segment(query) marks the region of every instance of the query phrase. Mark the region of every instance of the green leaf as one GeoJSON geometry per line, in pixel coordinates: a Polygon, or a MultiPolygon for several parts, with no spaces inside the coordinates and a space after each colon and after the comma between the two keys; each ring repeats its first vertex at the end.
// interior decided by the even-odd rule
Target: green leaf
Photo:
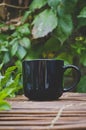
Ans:
{"type": "Polygon", "coordinates": [[[25,56],[27,52],[26,51],[22,46],[19,46],[17,51],[17,55],[19,59],[23,59],[25,56]]]}
{"type": "Polygon", "coordinates": [[[65,14],[69,14],[75,11],[76,3],[77,5],[78,0],[62,0],[63,6],[64,6],[65,14]]]}
{"type": "Polygon", "coordinates": [[[6,71],[4,77],[1,81],[1,85],[3,86],[7,84],[8,81],[10,76],[11,76],[11,73],[18,67],[15,66],[11,66],[13,67],[9,67],[6,71]]]}
{"type": "MultiPolygon", "coordinates": [[[[59,5],[57,8],[57,12],[58,16],[63,17],[65,14],[65,10],[64,5],[59,5]]],[[[66,12],[66,14],[67,14],[67,13],[66,12]]]]}
{"type": "Polygon", "coordinates": [[[12,66],[14,67],[9,67],[6,72],[2,79],[1,80],[1,85],[0,83],[2,90],[0,92],[0,99],[4,99],[9,96],[13,94],[15,94],[15,92],[16,92],[23,87],[19,85],[20,76],[21,74],[20,73],[16,75],[16,76],[13,80],[12,77],[10,75],[15,68],[16,70],[16,66],[12,66]],[[3,89],[3,87],[4,87],[4,88],[3,89]]]}
{"type": "MultiPolygon", "coordinates": [[[[18,39],[19,35],[19,34],[16,30],[11,36],[14,38],[16,38],[12,40],[12,41],[18,39]]],[[[11,41],[10,43],[12,45],[11,41]]]]}
{"type": "Polygon", "coordinates": [[[3,63],[1,63],[0,66],[0,71],[2,69],[3,65],[3,63]]]}
{"type": "Polygon", "coordinates": [[[5,57],[3,59],[3,63],[6,63],[10,61],[10,59],[9,52],[6,52],[3,57],[5,57]]]}
{"type": "Polygon", "coordinates": [[[78,21],[78,27],[77,28],[83,27],[86,26],[86,18],[79,18],[78,21]]]}
{"type": "Polygon", "coordinates": [[[18,71],[19,72],[23,71],[22,70],[22,61],[21,60],[17,60],[15,63],[16,67],[17,65],[18,71]]]}
{"type": "Polygon", "coordinates": [[[29,26],[30,25],[26,23],[26,24],[23,25],[17,28],[17,30],[20,34],[25,35],[31,34],[30,33],[29,26]]]}
{"type": "Polygon", "coordinates": [[[1,33],[0,34],[0,43],[5,42],[3,41],[7,41],[6,40],[8,36],[8,35],[1,33]]]}
{"type": "Polygon", "coordinates": [[[6,87],[10,86],[10,84],[12,84],[14,82],[12,78],[12,75],[7,82],[6,85],[6,87]]]}
{"type": "MultiPolygon", "coordinates": [[[[9,83],[8,86],[5,87],[0,93],[0,99],[4,99],[9,96],[13,93],[17,92],[18,90],[22,88],[23,87],[17,84],[19,84],[20,74],[19,74],[14,78],[16,79],[12,80],[13,81],[9,83]]],[[[8,83],[8,82],[7,81],[7,83],[8,83]]]]}
{"type": "Polygon", "coordinates": [[[9,42],[10,45],[16,44],[14,43],[19,39],[17,38],[13,38],[12,41],[9,42]]]}
{"type": "Polygon", "coordinates": [[[73,27],[72,19],[70,15],[66,15],[60,18],[59,19],[58,27],[57,28],[57,37],[58,39],[61,43],[62,45],[64,41],[67,40],[67,39],[70,35],[72,33],[73,27]]]}
{"type": "Polygon", "coordinates": [[[30,38],[25,37],[24,38],[20,40],[20,44],[27,49],[29,49],[31,47],[31,43],[29,39],[30,38]]]}
{"type": "Polygon", "coordinates": [[[51,8],[55,10],[55,8],[56,10],[58,6],[61,2],[61,0],[48,0],[48,4],[51,8]]]}
{"type": "Polygon", "coordinates": [[[22,74],[18,73],[20,74],[17,74],[14,80],[14,87],[17,87],[19,83],[20,75],[22,74]]]}
{"type": "Polygon", "coordinates": [[[1,75],[1,72],[0,75],[0,90],[4,89],[2,88],[3,86],[2,87],[1,82],[4,77],[4,76],[1,75]]]}
{"type": "Polygon", "coordinates": [[[21,20],[22,23],[26,23],[24,22],[26,21],[28,17],[31,12],[32,11],[26,11],[22,19],[21,20]]]}
{"type": "Polygon", "coordinates": [[[51,51],[56,51],[60,49],[60,43],[57,38],[56,36],[51,36],[53,37],[49,38],[49,41],[48,39],[46,43],[45,43],[43,48],[44,52],[51,51]]]}
{"type": "Polygon", "coordinates": [[[15,26],[11,24],[10,27],[9,25],[10,30],[14,30],[15,28],[15,26]]]}
{"type": "Polygon", "coordinates": [[[51,10],[46,10],[44,11],[35,17],[35,18],[33,22],[34,25],[32,30],[32,34],[34,39],[46,36],[47,34],[53,31],[56,27],[58,23],[58,20],[56,14],[51,10]]]}
{"type": "Polygon", "coordinates": [[[66,52],[65,53],[63,52],[59,54],[56,58],[56,59],[60,60],[64,60],[65,64],[67,65],[68,64],[72,64],[72,56],[70,55],[66,52]]]}
{"type": "Polygon", "coordinates": [[[79,15],[78,14],[78,18],[86,18],[86,5],[81,11],[79,15]]]}
{"type": "Polygon", "coordinates": [[[10,110],[11,106],[10,104],[3,100],[0,100],[0,110],[10,110]]]}
{"type": "Polygon", "coordinates": [[[16,54],[18,47],[18,41],[14,41],[16,42],[12,45],[11,51],[11,55],[14,56],[16,54]]]}
{"type": "Polygon", "coordinates": [[[74,13],[76,5],[78,1],[79,0],[61,0],[59,6],[57,8],[57,12],[60,17],[64,17],[64,15],[69,15],[73,13],[74,13]]]}
{"type": "Polygon", "coordinates": [[[13,82],[10,86],[10,87],[5,87],[0,93],[0,99],[4,99],[9,96],[10,96],[10,94],[16,89],[11,87],[14,87],[13,84],[13,82]]]}
{"type": "Polygon", "coordinates": [[[7,69],[5,73],[5,77],[8,73],[10,73],[16,69],[18,67],[15,66],[14,66],[7,68],[7,69]]]}
{"type": "Polygon", "coordinates": [[[11,78],[14,76],[10,74],[14,74],[12,72],[18,67],[15,66],[11,66],[13,67],[9,67],[6,71],[3,77],[1,73],[0,74],[0,110],[9,110],[11,108],[9,104],[5,101],[3,99],[7,98],[8,97],[16,95],[15,94],[15,92],[18,92],[21,88],[22,90],[22,85],[19,83],[20,79],[20,75],[22,74],[18,73],[15,77],[16,78],[11,78]]]}
{"type": "Polygon", "coordinates": [[[85,86],[86,82],[86,76],[82,76],[84,77],[81,77],[81,79],[78,85],[76,90],[77,92],[86,93],[86,84],[85,86]]]}
{"type": "Polygon", "coordinates": [[[9,51],[8,50],[4,45],[2,46],[1,47],[0,51],[5,52],[9,51]]]}
{"type": "Polygon", "coordinates": [[[32,47],[29,51],[27,56],[26,59],[36,59],[40,58],[42,53],[43,47],[43,45],[39,46],[41,45],[36,45],[32,46],[32,47]]]}
{"type": "Polygon", "coordinates": [[[86,68],[86,53],[83,53],[80,59],[81,64],[83,64],[86,68]]]}
{"type": "Polygon", "coordinates": [[[46,5],[47,1],[48,0],[33,0],[30,6],[30,10],[34,11],[35,9],[39,9],[45,5],[46,5]]]}

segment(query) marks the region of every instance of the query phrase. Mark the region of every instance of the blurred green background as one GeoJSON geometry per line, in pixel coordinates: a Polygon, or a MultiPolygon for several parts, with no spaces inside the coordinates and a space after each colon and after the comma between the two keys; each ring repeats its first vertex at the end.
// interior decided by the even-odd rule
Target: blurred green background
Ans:
{"type": "MultiPolygon", "coordinates": [[[[73,64],[79,67],[81,71],[82,75],[80,83],[79,83],[74,91],[75,92],[80,92],[85,93],[86,91],[86,0],[24,0],[10,0],[6,1],[2,0],[0,2],[0,95],[4,95],[5,93],[5,96],[0,96],[0,100],[2,100],[2,104],[2,108],[8,107],[9,110],[9,105],[5,103],[4,102],[4,98],[15,95],[23,93],[22,84],[22,61],[25,59],[36,59],[40,58],[57,59],[62,59],[65,61],[65,65],[69,64],[73,64]],[[12,90],[12,85],[14,82],[14,87],[12,90]],[[9,92],[6,96],[5,92],[6,94],[9,90],[9,92]],[[6,81],[3,83],[4,79],[6,81]],[[4,104],[5,107],[3,107],[4,104]],[[16,88],[15,90],[13,89],[16,88]],[[8,89],[6,90],[3,89],[8,89]]],[[[75,77],[75,73],[71,70],[65,73],[64,84],[68,86],[75,77]]]]}

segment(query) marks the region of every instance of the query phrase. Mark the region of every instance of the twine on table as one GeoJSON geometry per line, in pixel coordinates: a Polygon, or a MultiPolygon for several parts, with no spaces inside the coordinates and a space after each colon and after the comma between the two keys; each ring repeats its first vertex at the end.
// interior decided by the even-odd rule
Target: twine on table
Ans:
{"type": "Polygon", "coordinates": [[[86,103],[73,104],[71,103],[72,104],[65,105],[61,108],[60,109],[54,118],[51,122],[49,126],[48,125],[48,130],[52,129],[54,126],[56,122],[57,121],[58,121],[62,114],[63,110],[69,107],[75,106],[73,107],[78,106],[86,105],[86,103]]]}

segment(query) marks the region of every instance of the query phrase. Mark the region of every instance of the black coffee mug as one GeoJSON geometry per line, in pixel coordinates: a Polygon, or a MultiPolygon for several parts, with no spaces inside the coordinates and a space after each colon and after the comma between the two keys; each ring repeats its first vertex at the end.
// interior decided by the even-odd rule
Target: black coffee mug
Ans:
{"type": "Polygon", "coordinates": [[[38,59],[34,60],[27,60],[23,61],[22,65],[23,67],[23,80],[24,92],[25,96],[32,100],[53,100],[58,98],[64,93],[62,92],[66,92],[76,87],[76,86],[80,80],[81,74],[81,73],[78,67],[73,65],[70,65],[64,66],[64,61],[62,60],[46,59],[38,59]],[[63,81],[65,69],[66,70],[68,69],[71,68],[75,70],[77,74],[76,80],[73,84],[73,85],[68,88],[63,88],[63,81]]]}

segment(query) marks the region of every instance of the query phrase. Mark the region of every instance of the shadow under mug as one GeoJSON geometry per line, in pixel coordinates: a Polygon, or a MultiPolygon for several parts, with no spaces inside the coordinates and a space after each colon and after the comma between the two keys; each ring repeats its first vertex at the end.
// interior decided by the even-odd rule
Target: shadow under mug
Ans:
{"type": "Polygon", "coordinates": [[[22,64],[23,72],[23,82],[24,92],[25,96],[32,100],[54,100],[59,98],[63,93],[64,92],[70,91],[71,90],[76,87],[76,86],[79,82],[80,81],[81,73],[78,67],[73,65],[70,65],[64,66],[64,61],[62,60],[46,59],[38,59],[34,60],[24,60],[22,64]],[[68,88],[64,88],[63,83],[64,73],[67,69],[71,68],[75,70],[77,75],[76,77],[76,81],[74,81],[73,85],[68,88]]]}

